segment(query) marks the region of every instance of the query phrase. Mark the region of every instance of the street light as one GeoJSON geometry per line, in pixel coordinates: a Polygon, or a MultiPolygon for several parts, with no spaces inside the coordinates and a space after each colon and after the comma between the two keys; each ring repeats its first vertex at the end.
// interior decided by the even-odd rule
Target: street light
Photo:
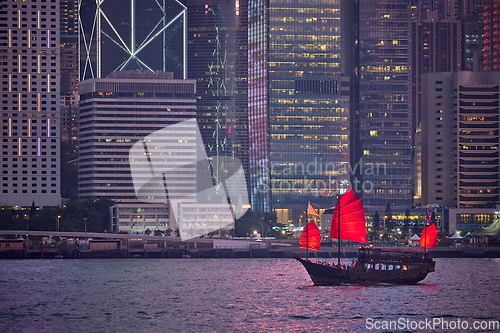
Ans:
{"type": "Polygon", "coordinates": [[[29,215],[25,214],[26,223],[27,227],[26,226],[27,230],[27,250],[29,250],[29,215]]]}
{"type": "Polygon", "coordinates": [[[59,214],[57,217],[57,232],[59,232],[59,224],[61,216],[59,214]]]}

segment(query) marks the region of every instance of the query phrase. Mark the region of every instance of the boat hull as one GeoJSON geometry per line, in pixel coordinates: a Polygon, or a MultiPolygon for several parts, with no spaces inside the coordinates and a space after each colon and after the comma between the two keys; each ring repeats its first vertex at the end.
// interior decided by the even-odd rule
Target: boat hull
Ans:
{"type": "Polygon", "coordinates": [[[354,284],[371,285],[384,283],[385,284],[395,284],[406,285],[415,284],[425,279],[428,273],[434,271],[435,267],[435,261],[421,263],[410,265],[407,270],[375,270],[353,269],[343,269],[336,267],[330,266],[320,263],[314,263],[310,261],[299,258],[295,258],[304,266],[313,281],[314,285],[323,286],[345,284],[354,284]]]}

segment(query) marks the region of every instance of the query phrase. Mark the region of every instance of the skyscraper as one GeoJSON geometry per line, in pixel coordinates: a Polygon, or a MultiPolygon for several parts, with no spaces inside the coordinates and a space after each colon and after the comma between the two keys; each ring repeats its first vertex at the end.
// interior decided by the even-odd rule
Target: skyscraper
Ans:
{"type": "Polygon", "coordinates": [[[500,0],[487,0],[483,6],[484,10],[483,18],[484,22],[484,48],[483,46],[484,53],[483,58],[484,66],[483,71],[500,71],[500,0]]]}
{"type": "Polygon", "coordinates": [[[187,36],[187,11],[185,6],[177,0],[166,0],[162,2],[147,0],[125,2],[116,0],[106,0],[98,3],[90,1],[81,2],[79,17],[79,28],[80,42],[79,46],[80,62],[80,81],[91,78],[103,78],[115,71],[132,70],[136,69],[154,71],[172,72],[176,79],[186,78],[187,74],[186,58],[187,36]]]}
{"type": "Polygon", "coordinates": [[[426,19],[412,20],[410,27],[409,61],[411,65],[409,68],[411,74],[409,78],[410,82],[411,94],[410,98],[412,126],[411,134],[413,138],[416,129],[420,123],[421,113],[420,109],[421,99],[421,75],[425,73],[434,72],[455,72],[461,70],[462,51],[461,48],[461,25],[459,21],[448,19],[439,19],[439,12],[435,11],[430,11],[426,13],[426,19]]]}
{"type": "Polygon", "coordinates": [[[427,74],[424,80],[423,98],[426,102],[422,125],[423,140],[422,153],[422,168],[427,171],[422,178],[422,204],[441,204],[459,208],[479,208],[494,207],[500,199],[499,161],[500,157],[498,149],[500,145],[499,134],[500,77],[493,72],[456,72],[427,74]]]}
{"type": "Polygon", "coordinates": [[[355,162],[370,167],[361,172],[360,177],[363,183],[370,185],[373,190],[362,193],[364,206],[385,207],[388,203],[392,206],[409,207],[412,202],[411,163],[412,159],[411,136],[411,120],[409,110],[409,95],[408,77],[409,73],[408,52],[409,43],[408,28],[410,16],[410,0],[390,0],[383,3],[366,0],[360,0],[357,10],[357,24],[359,28],[358,42],[359,62],[357,68],[351,68],[347,75],[354,78],[356,87],[359,91],[359,114],[354,113],[359,119],[359,127],[355,162]]]}
{"type": "MultiPolygon", "coordinates": [[[[182,165],[197,162],[192,156],[196,149],[194,138],[196,129],[186,129],[186,133],[179,133],[178,137],[168,139],[159,143],[145,140],[147,136],[172,124],[195,118],[195,80],[174,80],[172,73],[151,73],[147,71],[124,71],[111,74],[108,78],[86,80],[80,83],[79,91],[80,97],[79,177],[78,182],[80,199],[98,198],[115,200],[119,204],[117,225],[121,225],[127,231],[134,231],[143,233],[146,228],[166,229],[170,222],[170,214],[168,206],[161,201],[157,203],[147,203],[147,198],[138,198],[135,191],[130,168],[129,151],[134,144],[143,140],[144,144],[159,145],[166,145],[174,151],[165,157],[165,165],[182,165]]],[[[194,172],[189,178],[183,177],[178,186],[187,188],[192,187],[196,188],[196,180],[194,172]]],[[[145,178],[150,174],[147,162],[143,169],[145,178]]],[[[165,199],[165,190],[160,187],[162,198],[165,199]]],[[[156,186],[154,194],[158,195],[156,186]]]]}
{"type": "Polygon", "coordinates": [[[59,1],[54,0],[45,2],[20,2],[13,0],[3,1],[0,16],[0,37],[2,41],[3,62],[1,87],[2,93],[2,121],[3,125],[2,138],[2,192],[0,196],[0,205],[25,207],[34,204],[40,207],[61,205],[60,186],[60,93],[59,77],[60,73],[59,62],[59,1]]]}
{"type": "Polygon", "coordinates": [[[188,13],[188,78],[196,80],[196,115],[202,137],[209,157],[225,156],[238,158],[242,164],[248,178],[248,123],[247,78],[248,72],[247,49],[247,9],[246,0],[240,1],[226,1],[212,0],[208,1],[192,0],[184,0],[188,13]]]}
{"type": "Polygon", "coordinates": [[[62,36],[69,35],[78,35],[78,6],[79,0],[60,0],[60,32],[62,36]]]}
{"type": "Polygon", "coordinates": [[[60,42],[61,78],[61,137],[62,141],[76,143],[78,135],[78,60],[78,44],[79,40],[78,35],[78,0],[60,0],[60,31],[61,35],[60,42]]]}
{"type": "MultiPolygon", "coordinates": [[[[417,146],[416,133],[421,128],[422,80],[423,73],[438,72],[455,72],[461,70],[462,62],[462,26],[461,22],[454,19],[452,15],[445,14],[454,11],[445,9],[456,2],[452,2],[443,8],[439,7],[432,11],[430,9],[421,15],[412,17],[410,25],[409,64],[409,70],[410,72],[409,81],[410,92],[409,99],[411,111],[411,127],[412,145],[414,148],[414,153],[413,166],[414,170],[413,185],[415,204],[418,204],[421,196],[421,191],[422,169],[416,170],[420,167],[418,154],[422,148],[417,146]]],[[[419,1],[417,6],[425,6],[425,1],[419,1]]]]}
{"type": "Polygon", "coordinates": [[[322,0],[314,2],[303,0],[293,2],[277,0],[273,1],[250,1],[248,6],[249,18],[249,48],[248,52],[249,98],[250,175],[252,208],[258,211],[276,211],[280,222],[296,221],[307,202],[312,201],[324,207],[334,204],[333,194],[347,190],[349,152],[348,81],[340,78],[340,2],[322,0]]]}
{"type": "Polygon", "coordinates": [[[462,71],[479,71],[483,69],[484,26],[483,15],[484,9],[483,5],[486,0],[479,0],[475,1],[467,1],[467,5],[462,17],[460,18],[462,25],[462,71]]]}
{"type": "Polygon", "coordinates": [[[421,145],[421,181],[422,205],[433,204],[438,204],[450,207],[457,207],[457,197],[457,123],[456,104],[457,93],[456,88],[456,73],[451,72],[423,73],[421,77],[422,110],[421,125],[422,130],[421,145]]]}

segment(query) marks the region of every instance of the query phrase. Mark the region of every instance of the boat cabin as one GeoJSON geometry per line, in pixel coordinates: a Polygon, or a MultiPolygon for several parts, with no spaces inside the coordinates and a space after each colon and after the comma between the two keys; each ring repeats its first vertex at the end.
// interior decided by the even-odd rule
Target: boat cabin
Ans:
{"type": "Polygon", "coordinates": [[[367,270],[408,270],[409,267],[423,263],[432,262],[432,259],[425,250],[412,249],[388,248],[359,247],[358,262],[367,270]]]}

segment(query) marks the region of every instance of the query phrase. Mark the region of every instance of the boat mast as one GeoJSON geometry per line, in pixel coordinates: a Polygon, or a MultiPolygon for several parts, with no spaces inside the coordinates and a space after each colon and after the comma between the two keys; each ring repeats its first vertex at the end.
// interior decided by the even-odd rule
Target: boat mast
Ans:
{"type": "MultiPolygon", "coordinates": [[[[308,260],[308,253],[309,247],[308,242],[309,238],[309,234],[307,234],[306,237],[306,260],[308,260]]],[[[308,215],[308,210],[306,210],[306,223],[305,223],[307,227],[308,218],[307,219],[308,215]]],[[[304,233],[304,230],[306,227],[304,227],[303,231],[304,233]]]]}
{"type": "Polygon", "coordinates": [[[341,253],[340,244],[340,234],[341,236],[340,229],[340,192],[337,196],[338,201],[337,199],[338,211],[337,209],[338,215],[338,264],[340,267],[340,257],[341,253]]]}
{"type": "MultiPolygon", "coordinates": [[[[424,228],[423,233],[425,232],[425,236],[426,236],[424,239],[425,252],[427,253],[427,235],[426,228],[428,227],[424,228]]],[[[423,234],[422,235],[423,237],[423,234]]]]}

